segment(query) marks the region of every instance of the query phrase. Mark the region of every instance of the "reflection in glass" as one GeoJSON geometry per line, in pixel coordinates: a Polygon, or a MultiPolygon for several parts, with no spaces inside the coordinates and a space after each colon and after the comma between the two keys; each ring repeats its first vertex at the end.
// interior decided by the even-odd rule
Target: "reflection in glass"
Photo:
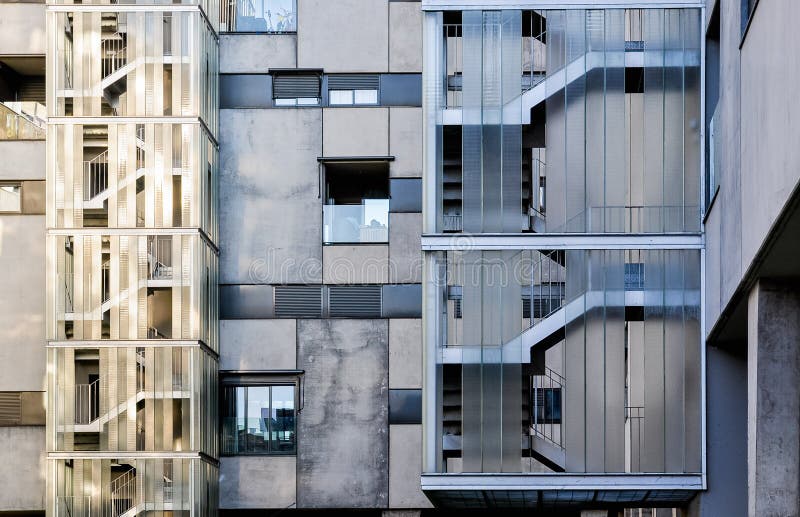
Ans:
{"type": "Polygon", "coordinates": [[[223,418],[222,427],[223,453],[231,455],[236,454],[294,454],[296,449],[295,422],[295,388],[291,385],[278,385],[274,386],[239,386],[225,388],[223,392],[223,418]]]}

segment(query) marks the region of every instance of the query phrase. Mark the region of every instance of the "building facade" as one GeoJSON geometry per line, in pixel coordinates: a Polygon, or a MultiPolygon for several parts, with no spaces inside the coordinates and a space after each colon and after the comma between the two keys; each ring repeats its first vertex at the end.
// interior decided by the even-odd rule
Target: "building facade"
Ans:
{"type": "Polygon", "coordinates": [[[587,516],[794,515],[800,513],[800,440],[797,432],[800,313],[795,260],[800,225],[793,79],[800,73],[792,22],[800,13],[793,3],[746,0],[581,1],[233,0],[186,2],[0,2],[0,452],[0,513],[77,517],[128,517],[156,513],[190,515],[300,514],[429,515],[509,512],[587,516]]]}

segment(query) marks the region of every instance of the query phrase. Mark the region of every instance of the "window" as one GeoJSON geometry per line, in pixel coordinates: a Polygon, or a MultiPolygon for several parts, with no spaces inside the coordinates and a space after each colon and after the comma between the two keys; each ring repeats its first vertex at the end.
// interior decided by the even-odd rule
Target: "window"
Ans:
{"type": "Polygon", "coordinates": [[[325,244],[340,243],[388,243],[389,205],[389,170],[387,162],[349,162],[347,163],[327,163],[325,169],[325,204],[323,208],[324,227],[323,232],[323,240],[325,244]]]}
{"type": "Polygon", "coordinates": [[[328,85],[329,97],[328,104],[332,106],[343,105],[378,105],[379,76],[374,74],[351,74],[349,75],[332,75],[328,76],[328,85]]]}
{"type": "Polygon", "coordinates": [[[254,385],[252,386],[225,386],[222,392],[222,453],[228,455],[267,454],[296,454],[295,397],[295,385],[254,385]]]}
{"type": "Polygon", "coordinates": [[[273,97],[275,106],[280,107],[303,106],[318,106],[320,103],[320,78],[319,74],[302,74],[280,73],[273,76],[273,97]]]}
{"type": "Polygon", "coordinates": [[[0,184],[0,212],[10,212],[17,213],[21,212],[22,207],[21,200],[21,184],[17,183],[13,184],[7,183],[5,184],[0,184]]]}
{"type": "Polygon", "coordinates": [[[220,5],[220,30],[224,32],[246,32],[289,33],[296,32],[296,0],[223,0],[220,5]]]}

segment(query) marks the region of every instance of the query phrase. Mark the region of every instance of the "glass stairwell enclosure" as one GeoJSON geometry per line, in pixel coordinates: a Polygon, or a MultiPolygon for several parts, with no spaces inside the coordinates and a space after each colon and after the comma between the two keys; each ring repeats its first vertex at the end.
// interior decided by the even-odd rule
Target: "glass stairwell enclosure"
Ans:
{"type": "Polygon", "coordinates": [[[701,262],[701,8],[514,10],[486,10],[431,3],[425,9],[424,115],[425,123],[425,293],[426,385],[424,490],[436,504],[492,506],[493,497],[524,497],[506,504],[537,506],[553,494],[597,499],[592,490],[627,490],[627,501],[646,501],[651,489],[667,498],[669,488],[656,474],[676,475],[700,488],[703,469],[701,262]],[[609,485],[541,485],[569,474],[589,477],[609,485]]]}

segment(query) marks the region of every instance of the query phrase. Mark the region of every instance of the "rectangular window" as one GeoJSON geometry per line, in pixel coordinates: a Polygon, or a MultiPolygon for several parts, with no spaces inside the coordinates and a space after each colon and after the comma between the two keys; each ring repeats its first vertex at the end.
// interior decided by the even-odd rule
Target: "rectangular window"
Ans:
{"type": "Polygon", "coordinates": [[[7,183],[5,184],[0,184],[0,212],[4,212],[17,213],[21,212],[22,205],[21,204],[21,183],[7,183]]]}
{"type": "Polygon", "coordinates": [[[223,403],[222,414],[222,452],[226,455],[237,455],[296,454],[295,396],[295,385],[259,385],[257,386],[229,386],[223,388],[222,399],[223,403]]]}
{"type": "Polygon", "coordinates": [[[340,105],[378,105],[379,76],[375,74],[348,74],[346,75],[332,75],[328,76],[329,105],[333,106],[340,105]]]}
{"type": "Polygon", "coordinates": [[[319,74],[313,73],[295,74],[289,73],[280,73],[273,76],[273,97],[275,106],[280,107],[303,106],[316,106],[320,104],[320,78],[319,74]]]}
{"type": "Polygon", "coordinates": [[[348,163],[328,163],[325,167],[325,203],[323,207],[323,219],[324,223],[323,240],[324,244],[347,243],[388,243],[389,207],[389,167],[387,162],[350,162],[348,163]]]}
{"type": "Polygon", "coordinates": [[[220,31],[225,32],[289,33],[296,32],[296,0],[223,0],[220,4],[220,31]]]}

